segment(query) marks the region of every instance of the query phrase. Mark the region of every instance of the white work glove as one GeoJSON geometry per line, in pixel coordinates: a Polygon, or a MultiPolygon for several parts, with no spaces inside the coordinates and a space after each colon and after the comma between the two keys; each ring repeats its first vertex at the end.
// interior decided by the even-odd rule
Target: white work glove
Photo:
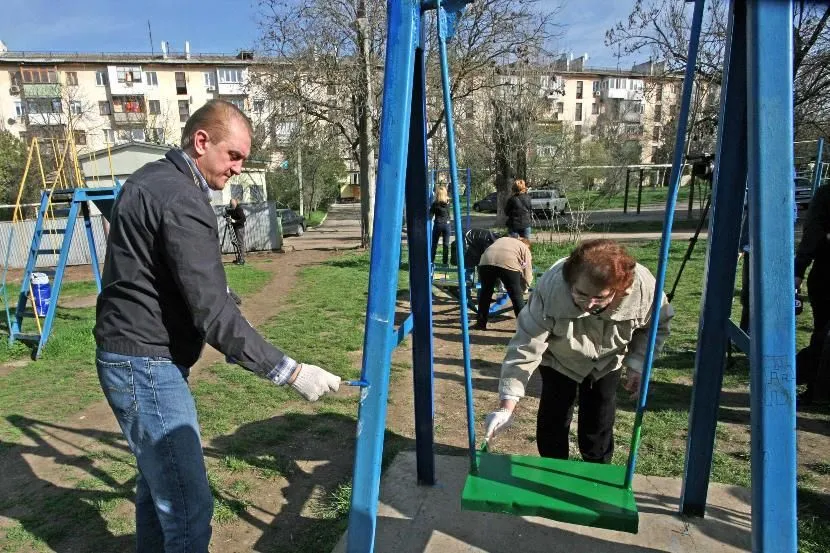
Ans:
{"type": "Polygon", "coordinates": [[[506,408],[501,408],[489,414],[488,414],[485,420],[485,440],[488,441],[492,438],[499,432],[509,427],[513,420],[513,411],[506,408]]]}
{"type": "Polygon", "coordinates": [[[297,369],[297,374],[291,386],[306,399],[310,401],[315,401],[328,392],[334,392],[338,391],[341,380],[338,376],[332,374],[317,366],[309,364],[300,364],[297,369]]]}
{"type": "Polygon", "coordinates": [[[642,373],[628,367],[626,367],[626,373],[623,385],[624,389],[631,393],[630,398],[635,401],[638,400],[640,392],[642,377],[642,373]]]}

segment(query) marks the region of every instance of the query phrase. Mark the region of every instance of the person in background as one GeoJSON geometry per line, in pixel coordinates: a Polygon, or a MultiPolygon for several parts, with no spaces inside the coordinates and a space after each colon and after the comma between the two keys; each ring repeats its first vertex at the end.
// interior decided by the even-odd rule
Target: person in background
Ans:
{"type": "Polygon", "coordinates": [[[504,237],[498,239],[485,250],[481,258],[478,269],[480,284],[477,321],[473,328],[480,330],[486,330],[489,314],[489,310],[495,288],[499,280],[503,284],[511,300],[516,318],[524,306],[524,293],[532,283],[533,278],[532,259],[529,240],[525,238],[513,237],[504,237]]]}
{"type": "Polygon", "coordinates": [[[815,400],[827,401],[829,392],[827,385],[819,386],[817,384],[826,382],[828,375],[820,374],[830,362],[830,289],[826,284],[830,279],[830,187],[822,186],[817,189],[809,206],[801,239],[796,250],[795,261],[795,286],[798,291],[803,282],[807,269],[812,265],[807,281],[807,292],[812,310],[813,322],[813,330],[809,345],[799,352],[797,356],[796,384],[806,384],[806,390],[798,396],[799,405],[808,405],[815,400]]]}
{"type": "Polygon", "coordinates": [[[447,187],[442,185],[437,187],[435,197],[429,211],[430,215],[433,219],[432,238],[431,260],[434,265],[439,238],[443,238],[443,265],[448,265],[448,250],[450,238],[450,208],[447,187]]]}
{"type": "Polygon", "coordinates": [[[505,204],[504,211],[509,236],[518,237],[531,238],[531,218],[532,208],[530,199],[527,193],[527,187],[525,181],[521,179],[515,179],[512,189],[512,194],[505,204]]]}
{"type": "Polygon", "coordinates": [[[245,244],[245,233],[246,215],[242,207],[236,198],[232,198],[225,212],[225,217],[230,218],[230,223],[235,234],[237,243],[235,264],[241,265],[245,264],[246,245],[245,244]]]}
{"type": "Polygon", "coordinates": [[[622,245],[612,240],[601,239],[582,242],[566,259],[560,260],[541,276],[525,307],[519,314],[516,332],[509,344],[501,369],[499,409],[486,417],[485,439],[489,440],[510,424],[516,405],[524,395],[531,376],[538,366],[542,377],[542,389],[537,420],[537,448],[542,457],[567,459],[569,455],[569,432],[575,400],[579,401],[578,445],[584,461],[610,464],[614,451],[613,429],[616,413],[616,397],[623,367],[628,371],[624,387],[634,396],[639,393],[650,324],[658,324],[656,351],[660,350],[669,334],[673,311],[664,294],[658,322],[650,320],[655,287],[655,277],[633,259],[622,245]]]}
{"type": "Polygon", "coordinates": [[[212,530],[213,499],[206,472],[195,402],[187,384],[190,371],[207,343],[226,355],[227,359],[277,385],[289,385],[311,402],[339,388],[340,378],[315,365],[298,362],[263,339],[245,319],[229,293],[221,257],[217,219],[209,201],[211,190],[222,191],[230,177],[239,174],[251,148],[252,126],[245,114],[228,102],[213,99],[194,112],[184,126],[181,149],[170,150],[163,159],[144,165],[127,179],[113,207],[95,326],[97,374],[104,394],[138,464],[135,496],[137,553],[181,552],[208,553],[212,530]]]}

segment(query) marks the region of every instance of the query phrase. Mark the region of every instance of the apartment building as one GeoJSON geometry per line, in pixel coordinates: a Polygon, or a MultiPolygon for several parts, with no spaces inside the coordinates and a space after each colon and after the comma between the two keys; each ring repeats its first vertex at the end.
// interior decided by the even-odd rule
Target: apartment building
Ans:
{"type": "Polygon", "coordinates": [[[264,112],[264,102],[249,92],[247,85],[253,55],[247,51],[235,55],[213,54],[191,54],[188,42],[181,52],[173,53],[165,41],[158,53],[58,53],[18,52],[0,49],[0,128],[6,129],[26,140],[32,137],[64,137],[68,129],[72,130],[77,151],[81,154],[115,144],[133,141],[179,144],[184,121],[198,108],[211,99],[220,98],[235,104],[255,119],[264,112]]]}

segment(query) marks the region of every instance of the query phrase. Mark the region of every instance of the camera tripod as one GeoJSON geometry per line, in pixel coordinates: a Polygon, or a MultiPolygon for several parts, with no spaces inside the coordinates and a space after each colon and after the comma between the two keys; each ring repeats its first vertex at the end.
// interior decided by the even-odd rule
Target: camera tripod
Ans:
{"type": "Polygon", "coordinates": [[[242,259],[240,248],[235,229],[233,227],[230,217],[225,216],[225,226],[221,243],[221,251],[224,252],[226,241],[229,237],[232,245],[233,245],[237,260],[242,259]]]}

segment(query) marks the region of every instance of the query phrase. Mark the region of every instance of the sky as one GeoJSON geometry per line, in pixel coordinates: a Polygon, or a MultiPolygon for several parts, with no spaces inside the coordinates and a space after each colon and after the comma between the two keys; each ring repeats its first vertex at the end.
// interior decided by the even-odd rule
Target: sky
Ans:
{"type": "MultiPolygon", "coordinates": [[[[111,0],[2,0],[4,17],[0,21],[0,38],[10,50],[106,52],[146,52],[152,49],[147,26],[149,18],[153,39],[152,48],[158,52],[162,40],[167,40],[174,51],[184,51],[184,40],[190,40],[191,52],[214,53],[235,53],[239,50],[254,48],[258,34],[256,0],[142,0],[131,5],[111,0]]],[[[564,3],[557,16],[557,22],[564,26],[565,34],[557,45],[559,50],[572,51],[575,57],[588,52],[590,66],[616,66],[617,60],[613,52],[604,46],[604,34],[615,22],[627,16],[634,0],[609,1],[603,0],[540,0],[544,4],[554,6],[564,3]]],[[[622,59],[622,68],[630,66],[633,60],[622,59]]]]}

